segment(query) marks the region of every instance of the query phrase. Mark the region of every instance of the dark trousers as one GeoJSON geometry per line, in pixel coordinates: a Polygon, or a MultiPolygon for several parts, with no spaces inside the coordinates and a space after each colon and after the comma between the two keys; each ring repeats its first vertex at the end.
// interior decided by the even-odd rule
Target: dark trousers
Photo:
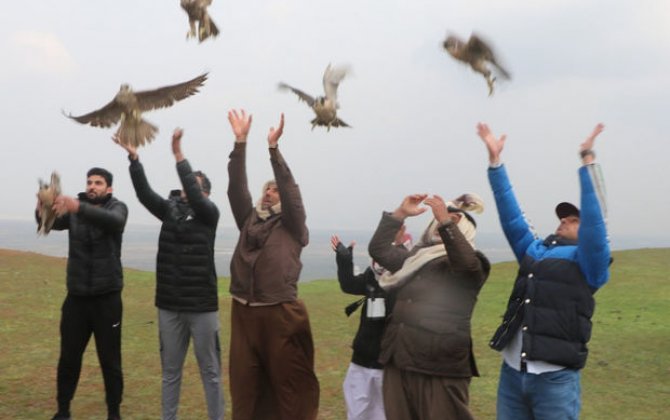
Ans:
{"type": "Polygon", "coordinates": [[[470,378],[453,378],[429,375],[399,369],[391,364],[384,367],[383,394],[387,420],[431,420],[435,419],[454,420],[470,420],[474,418],[468,407],[470,378]]]}
{"type": "Polygon", "coordinates": [[[122,308],[121,291],[97,296],[76,296],[68,294],[63,304],[60,327],[61,345],[57,377],[57,399],[60,412],[69,412],[70,402],[74,396],[80,375],[83,355],[92,333],[95,338],[97,353],[105,384],[106,400],[109,414],[118,414],[122,398],[123,382],[121,359],[121,332],[122,308]]]}
{"type": "Polygon", "coordinates": [[[271,306],[250,307],[233,300],[231,319],[230,366],[229,371],[234,420],[315,420],[318,412],[319,396],[319,384],[314,372],[314,351],[311,331],[306,308],[301,301],[287,302],[271,306]]]}

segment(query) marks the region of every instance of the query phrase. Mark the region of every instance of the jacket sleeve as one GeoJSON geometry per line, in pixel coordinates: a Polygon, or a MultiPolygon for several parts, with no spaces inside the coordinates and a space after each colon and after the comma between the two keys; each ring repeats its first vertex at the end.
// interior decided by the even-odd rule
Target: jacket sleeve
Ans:
{"type": "Polygon", "coordinates": [[[537,237],[532,227],[528,222],[517,201],[513,190],[508,178],[504,165],[488,169],[488,176],[495,200],[501,225],[507,240],[511,246],[516,258],[520,263],[528,248],[537,237]]]}
{"type": "Polygon", "coordinates": [[[123,233],[127,219],[128,213],[127,206],[122,202],[117,200],[110,207],[102,206],[97,206],[82,202],[80,204],[78,215],[90,221],[97,226],[108,232],[116,232],[123,233]]]}
{"type": "MultiPolygon", "coordinates": [[[[70,219],[69,214],[66,214],[66,215],[58,217],[54,220],[54,223],[51,229],[54,230],[60,231],[61,230],[65,230],[69,229],[69,223],[70,219]]],[[[37,217],[37,211],[36,213],[36,219],[37,217]]]]}
{"type": "Polygon", "coordinates": [[[336,252],[336,257],[338,280],[341,290],[345,293],[356,295],[365,295],[366,293],[367,276],[370,274],[375,275],[369,267],[364,273],[355,276],[353,269],[353,258],[351,250],[340,243],[336,252]]]}
{"type": "Polygon", "coordinates": [[[480,284],[488,277],[488,267],[485,267],[483,261],[475,250],[466,239],[456,224],[451,221],[438,227],[438,231],[445,247],[450,264],[453,271],[459,273],[464,273],[480,284]]]}
{"type": "Polygon", "coordinates": [[[578,235],[578,244],[577,261],[590,286],[596,289],[605,284],[609,277],[610,251],[606,225],[606,208],[604,183],[599,164],[594,164],[582,166],[579,170],[579,176],[581,188],[580,215],[580,223],[578,235]]]}
{"type": "Polygon", "coordinates": [[[378,226],[369,243],[368,251],[372,258],[383,267],[393,273],[401,268],[405,260],[409,255],[409,251],[403,247],[395,246],[392,244],[396,234],[402,225],[402,222],[392,217],[390,213],[384,212],[378,226]]]}
{"type": "Polygon", "coordinates": [[[281,214],[282,224],[302,246],[306,246],[309,241],[309,236],[306,224],[306,215],[300,191],[288,166],[278,148],[270,148],[271,162],[280,197],[281,205],[281,214]]]}
{"type": "Polygon", "coordinates": [[[229,156],[228,170],[229,178],[228,190],[227,192],[234,219],[239,230],[243,228],[245,222],[253,209],[252,199],[249,191],[246,170],[246,143],[236,143],[233,150],[229,156]]]}
{"type": "Polygon", "coordinates": [[[137,158],[136,160],[132,160],[129,169],[131,179],[138,199],[147,210],[160,220],[163,220],[167,207],[166,200],[152,190],[148,182],[142,165],[137,158]]]}
{"type": "Polygon", "coordinates": [[[216,227],[219,219],[219,212],[217,207],[209,198],[204,195],[195,175],[194,175],[190,165],[186,159],[176,164],[177,170],[179,176],[184,190],[188,199],[189,204],[195,213],[197,218],[210,226],[216,227]]]}

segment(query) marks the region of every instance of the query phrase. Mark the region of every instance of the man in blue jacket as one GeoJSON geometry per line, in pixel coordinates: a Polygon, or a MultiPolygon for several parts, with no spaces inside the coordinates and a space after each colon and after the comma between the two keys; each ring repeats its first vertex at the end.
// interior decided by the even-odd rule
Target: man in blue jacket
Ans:
{"type": "Polygon", "coordinates": [[[595,305],[593,294],[608,281],[609,274],[610,254],[605,219],[604,186],[599,166],[595,164],[594,141],[604,128],[600,123],[581,145],[580,152],[583,165],[579,170],[581,194],[580,203],[581,210],[572,204],[564,202],[558,204],[555,210],[560,222],[556,232],[544,239],[537,237],[518,204],[500,157],[506,137],[496,138],[486,124],[479,123],[477,127],[479,137],[485,142],[489,155],[488,176],[493,192],[503,230],[519,264],[519,270],[502,323],[493,336],[490,347],[502,352],[503,359],[497,397],[497,418],[502,420],[545,419],[578,419],[580,409],[580,369],[585,366],[588,352],[587,345],[591,335],[591,320],[595,305]]]}
{"type": "Polygon", "coordinates": [[[116,137],[114,141],[127,151],[130,162],[130,174],[138,199],[148,210],[162,222],[159,239],[156,272],[156,292],[155,303],[158,309],[158,316],[162,378],[162,420],[173,420],[177,418],[183,364],[191,338],[198,363],[210,420],[221,420],[224,415],[224,402],[222,392],[220,349],[219,335],[218,286],[214,260],[214,245],[219,216],[219,209],[209,198],[212,185],[203,172],[193,170],[181,151],[182,129],[175,129],[172,139],[172,149],[183,190],[173,190],[167,199],[154,192],[149,184],[135,147],[121,144],[116,137]]]}

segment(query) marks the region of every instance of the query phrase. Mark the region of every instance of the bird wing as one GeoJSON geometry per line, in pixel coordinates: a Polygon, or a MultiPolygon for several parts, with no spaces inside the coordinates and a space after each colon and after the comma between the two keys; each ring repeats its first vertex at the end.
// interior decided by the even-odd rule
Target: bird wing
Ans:
{"type": "Polygon", "coordinates": [[[325,94],[327,99],[331,100],[333,103],[337,103],[337,91],[339,84],[350,70],[346,67],[333,67],[329,64],[326,69],[323,76],[323,85],[325,94]]]}
{"type": "Polygon", "coordinates": [[[311,96],[302,91],[282,82],[277,86],[281,89],[287,90],[286,89],[290,90],[294,93],[299,97],[299,99],[304,101],[311,107],[315,104],[315,99],[311,96]]]}
{"type": "Polygon", "coordinates": [[[135,94],[138,102],[139,110],[144,111],[168,107],[174,104],[174,102],[182,100],[197,93],[207,78],[208,73],[205,73],[193,79],[179,84],[178,84],[147,91],[137,92],[135,94]]]}
{"type": "Polygon", "coordinates": [[[480,58],[488,61],[495,66],[499,74],[509,80],[511,77],[510,73],[497,63],[498,61],[492,47],[479,36],[474,34],[470,38],[467,44],[467,48],[471,56],[480,58]]]}
{"type": "Polygon", "coordinates": [[[103,107],[97,110],[84,115],[78,116],[68,115],[63,112],[64,115],[82,124],[89,124],[95,127],[101,127],[106,128],[116,124],[121,116],[121,110],[115,98],[103,107]]]}

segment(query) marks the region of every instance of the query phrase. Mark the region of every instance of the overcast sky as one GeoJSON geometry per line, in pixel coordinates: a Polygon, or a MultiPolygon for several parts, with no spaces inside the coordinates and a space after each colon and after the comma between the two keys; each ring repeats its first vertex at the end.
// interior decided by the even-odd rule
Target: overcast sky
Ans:
{"type": "MultiPolygon", "coordinates": [[[[86,171],[93,166],[103,166],[115,173],[114,194],[130,206],[129,224],[157,223],[137,201],[128,176],[126,153],[109,139],[115,130],[84,126],[62,116],[61,109],[79,116],[105,105],[125,82],[139,91],[182,82],[208,70],[210,77],[200,93],[169,108],[145,113],[146,119],[161,128],[157,140],[139,152],[153,188],[161,194],[179,186],[169,141],[174,127],[184,127],[183,151],[193,167],[207,172],[213,183],[212,198],[223,212],[219,229],[235,229],[226,195],[228,155],[234,142],[226,116],[228,109],[244,107],[255,117],[248,145],[248,172],[254,200],[263,182],[272,177],[266,142],[267,131],[284,111],[287,125],[279,145],[302,190],[310,229],[374,229],[383,210],[392,210],[409,192],[437,193],[448,199],[466,192],[478,192],[489,206],[478,222],[482,232],[501,232],[486,176],[487,154],[474,129],[478,121],[487,122],[496,134],[508,133],[503,158],[522,206],[541,234],[551,233],[558,224],[552,210],[558,201],[578,201],[578,145],[599,121],[607,127],[596,143],[597,160],[602,164],[608,193],[610,235],[615,249],[618,237],[629,235],[670,237],[670,203],[668,114],[670,97],[670,3],[666,0],[526,0],[398,1],[322,0],[215,1],[209,10],[222,35],[201,44],[186,40],[187,18],[176,0],[42,0],[10,2],[0,16],[2,152],[0,156],[0,177],[4,198],[0,207],[0,219],[31,219],[38,177],[48,178],[52,170],[60,172],[65,192],[72,195],[84,189],[86,171]],[[449,31],[467,38],[473,30],[490,40],[513,79],[498,85],[494,97],[488,97],[484,79],[448,56],[440,44],[449,31]],[[314,95],[322,93],[322,74],[328,63],[350,65],[354,72],[339,85],[340,117],[354,128],[311,131],[312,112],[291,93],[276,90],[281,80],[314,95]]],[[[415,234],[429,222],[427,214],[409,224],[415,234]]]]}

